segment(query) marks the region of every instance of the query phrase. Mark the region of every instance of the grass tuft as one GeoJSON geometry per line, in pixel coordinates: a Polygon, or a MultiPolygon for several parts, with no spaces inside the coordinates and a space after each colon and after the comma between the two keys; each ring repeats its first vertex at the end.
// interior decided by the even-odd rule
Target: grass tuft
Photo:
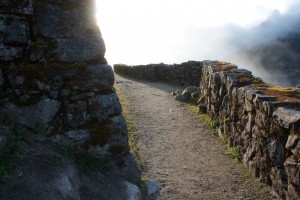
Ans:
{"type": "Polygon", "coordinates": [[[241,158],[238,147],[237,146],[232,148],[231,148],[226,152],[224,153],[234,159],[238,160],[239,162],[241,159],[241,158]]]}
{"type": "Polygon", "coordinates": [[[199,113],[199,107],[193,103],[188,103],[187,105],[189,110],[194,114],[196,114],[205,124],[210,130],[212,134],[216,134],[217,131],[216,130],[215,122],[206,114],[199,113]]]}
{"type": "Polygon", "coordinates": [[[135,160],[137,164],[140,169],[142,168],[142,163],[139,157],[139,149],[137,145],[138,136],[137,129],[134,123],[132,118],[129,115],[127,111],[128,109],[129,104],[128,102],[122,93],[122,92],[120,89],[116,88],[118,94],[119,100],[122,106],[123,112],[123,114],[125,118],[128,130],[128,141],[130,149],[130,151],[134,157],[135,160]]]}

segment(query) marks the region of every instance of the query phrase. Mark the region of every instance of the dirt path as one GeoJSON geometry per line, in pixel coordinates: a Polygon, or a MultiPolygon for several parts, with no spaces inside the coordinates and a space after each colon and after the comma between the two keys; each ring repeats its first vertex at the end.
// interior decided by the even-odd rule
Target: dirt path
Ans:
{"type": "Polygon", "coordinates": [[[210,200],[221,199],[273,199],[267,188],[252,178],[245,176],[246,173],[243,167],[234,160],[225,155],[224,145],[220,144],[215,136],[211,135],[209,130],[199,118],[188,111],[186,105],[176,101],[172,97],[171,92],[177,89],[173,86],[161,83],[138,82],[121,77],[116,74],[116,86],[122,93],[129,102],[128,114],[132,117],[138,130],[139,136],[137,145],[140,149],[139,153],[144,167],[144,172],[150,179],[154,179],[158,181],[160,185],[160,189],[157,199],[187,200],[202,199],[210,200]]]}

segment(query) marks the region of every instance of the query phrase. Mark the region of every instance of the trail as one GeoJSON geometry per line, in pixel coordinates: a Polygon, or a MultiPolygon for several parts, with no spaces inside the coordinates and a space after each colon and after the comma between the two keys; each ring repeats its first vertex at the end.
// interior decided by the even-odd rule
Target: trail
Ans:
{"type": "Polygon", "coordinates": [[[161,200],[169,199],[172,200],[185,200],[204,199],[209,200],[226,199],[276,199],[268,192],[268,188],[259,183],[256,179],[249,177],[244,167],[236,161],[225,155],[225,148],[198,117],[188,111],[187,105],[176,101],[172,97],[171,92],[176,90],[175,86],[157,82],[142,82],[131,80],[116,75],[116,86],[122,93],[129,103],[127,112],[133,120],[138,130],[139,135],[137,145],[140,149],[139,154],[143,164],[144,172],[148,178],[158,181],[160,185],[160,189],[156,199],[161,200]]]}

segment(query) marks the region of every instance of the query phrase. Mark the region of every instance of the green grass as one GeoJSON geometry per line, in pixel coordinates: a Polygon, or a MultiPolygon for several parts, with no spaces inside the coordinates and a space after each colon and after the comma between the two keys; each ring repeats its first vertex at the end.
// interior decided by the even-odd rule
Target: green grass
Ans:
{"type": "Polygon", "coordinates": [[[91,172],[98,171],[102,171],[100,172],[106,173],[110,171],[111,167],[107,158],[96,153],[86,152],[88,151],[81,150],[77,147],[73,146],[58,145],[58,150],[60,154],[65,156],[69,158],[74,161],[77,165],[82,175],[85,175],[91,172]]]}
{"type": "Polygon", "coordinates": [[[227,152],[224,153],[234,159],[239,160],[240,162],[241,158],[238,147],[234,147],[230,148],[227,152]]]}
{"type": "Polygon", "coordinates": [[[254,76],[252,82],[253,84],[264,83],[263,79],[259,77],[254,76]]]}
{"type": "Polygon", "coordinates": [[[222,144],[227,144],[228,142],[229,134],[226,133],[222,136],[224,137],[220,137],[219,135],[219,139],[222,144]]]}
{"type": "Polygon", "coordinates": [[[122,93],[122,91],[118,88],[116,88],[120,102],[122,106],[123,114],[125,118],[128,130],[128,141],[130,149],[130,150],[137,164],[140,169],[142,168],[142,163],[140,159],[139,158],[139,149],[137,145],[137,141],[138,137],[137,129],[133,121],[133,120],[128,113],[128,108],[129,104],[128,102],[122,93]]]}
{"type": "Polygon", "coordinates": [[[211,117],[206,114],[200,113],[199,114],[199,110],[198,106],[193,103],[188,103],[187,105],[189,110],[194,114],[196,114],[204,123],[210,130],[212,134],[216,134],[217,133],[215,124],[213,120],[212,121],[211,117]]]}

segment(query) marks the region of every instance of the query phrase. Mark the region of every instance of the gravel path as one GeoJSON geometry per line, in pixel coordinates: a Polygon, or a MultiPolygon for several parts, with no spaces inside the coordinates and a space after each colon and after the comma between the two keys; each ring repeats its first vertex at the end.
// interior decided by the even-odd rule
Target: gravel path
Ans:
{"type": "Polygon", "coordinates": [[[212,199],[276,199],[269,193],[269,189],[261,184],[256,180],[247,176],[244,167],[239,164],[234,160],[225,155],[225,148],[197,116],[188,111],[187,105],[176,101],[172,97],[171,92],[176,90],[175,86],[156,82],[140,82],[126,79],[116,75],[116,87],[120,90],[129,103],[127,114],[129,114],[137,127],[139,136],[137,145],[140,149],[139,154],[143,164],[144,172],[148,178],[158,181],[160,185],[160,189],[156,199],[162,200],[169,199],[175,200],[212,199]]]}

